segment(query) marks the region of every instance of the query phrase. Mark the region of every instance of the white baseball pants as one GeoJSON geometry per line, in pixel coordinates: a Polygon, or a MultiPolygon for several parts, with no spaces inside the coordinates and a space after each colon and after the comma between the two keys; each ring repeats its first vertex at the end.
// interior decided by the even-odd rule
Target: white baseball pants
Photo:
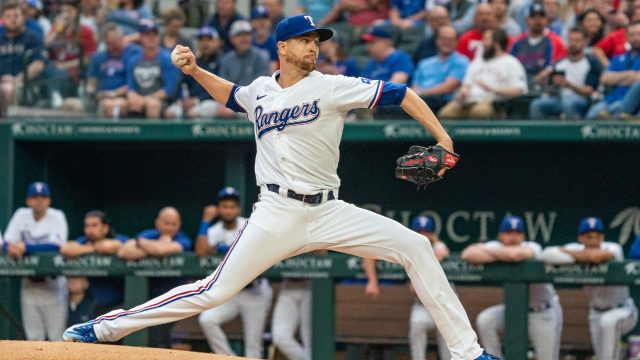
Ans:
{"type": "MultiPolygon", "coordinates": [[[[562,314],[562,308],[556,298],[547,309],[535,312],[529,312],[528,317],[528,335],[533,347],[538,360],[558,360],[560,351],[561,337],[563,319],[562,314]]],[[[498,304],[490,307],[479,313],[476,320],[478,331],[482,345],[485,347],[486,351],[503,359],[502,350],[501,337],[504,333],[505,315],[505,304],[498,304]]]]}
{"type": "Polygon", "coordinates": [[[272,333],[274,345],[290,360],[311,360],[311,348],[312,342],[311,335],[312,331],[311,320],[311,312],[312,292],[310,286],[287,288],[287,281],[285,280],[275,305],[272,321],[272,333]],[[300,327],[300,334],[301,342],[298,342],[295,337],[296,331],[300,327]]]}
{"type": "Polygon", "coordinates": [[[114,341],[142,328],[179,320],[223,304],[246,286],[250,282],[276,263],[286,258],[314,250],[327,249],[357,256],[389,261],[400,264],[404,267],[420,299],[427,308],[450,349],[453,360],[474,360],[483,353],[463,307],[451,288],[427,238],[414,232],[395,221],[340,200],[332,200],[316,205],[310,205],[264,190],[250,218],[242,228],[223,261],[211,275],[194,283],[177,287],[165,294],[127,311],[119,310],[113,311],[94,320],[94,328],[99,341],[114,341]]]}
{"type": "Polygon", "coordinates": [[[21,296],[21,308],[23,324],[27,340],[38,340],[61,341],[63,332],[65,331],[67,325],[68,301],[68,292],[66,278],[62,276],[52,278],[48,278],[41,282],[34,282],[27,278],[22,279],[21,296]]]}
{"type": "Polygon", "coordinates": [[[589,320],[590,332],[593,349],[598,359],[608,359],[617,360],[621,359],[621,350],[620,341],[622,336],[629,332],[634,328],[638,318],[638,311],[633,301],[630,297],[624,305],[625,306],[601,312],[591,309],[589,312],[589,320]]]}
{"type": "Polygon", "coordinates": [[[198,320],[208,343],[214,353],[225,355],[236,355],[232,350],[225,334],[221,326],[240,315],[242,320],[244,340],[244,356],[252,358],[263,358],[263,336],[266,320],[272,301],[272,290],[267,281],[261,281],[252,288],[243,290],[227,302],[218,306],[205,311],[200,314],[198,320]]]}
{"type": "Polygon", "coordinates": [[[436,338],[440,360],[450,360],[451,356],[444,340],[440,334],[436,329],[435,323],[426,308],[420,303],[417,302],[413,305],[410,317],[409,330],[409,335],[411,355],[411,360],[425,360],[428,343],[428,332],[436,330],[436,338]]]}

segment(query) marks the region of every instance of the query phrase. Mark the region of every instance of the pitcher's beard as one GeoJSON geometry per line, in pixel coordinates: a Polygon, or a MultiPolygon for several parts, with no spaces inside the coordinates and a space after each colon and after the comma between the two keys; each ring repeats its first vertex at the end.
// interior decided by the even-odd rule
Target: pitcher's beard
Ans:
{"type": "Polygon", "coordinates": [[[315,70],[317,62],[316,58],[311,56],[307,56],[300,58],[295,57],[287,55],[286,60],[302,70],[309,72],[315,70]]]}

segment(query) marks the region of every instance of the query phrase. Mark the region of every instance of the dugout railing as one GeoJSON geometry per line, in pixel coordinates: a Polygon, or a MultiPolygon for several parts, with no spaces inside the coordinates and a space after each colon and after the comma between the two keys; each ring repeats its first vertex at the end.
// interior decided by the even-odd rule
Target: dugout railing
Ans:
{"type": "MultiPolygon", "coordinates": [[[[528,287],[529,283],[550,282],[560,286],[604,285],[615,284],[632,286],[632,293],[637,304],[640,304],[640,294],[636,287],[640,282],[640,261],[617,261],[595,265],[549,265],[536,261],[529,261],[517,264],[471,265],[453,255],[444,260],[442,265],[448,278],[459,286],[470,285],[503,286],[506,307],[505,322],[505,356],[507,360],[525,359],[529,345],[527,333],[528,309],[528,287]]],[[[17,260],[0,256],[0,301],[2,306],[14,313],[19,312],[11,294],[19,289],[17,278],[24,276],[45,276],[56,275],[79,276],[125,276],[125,307],[129,308],[147,301],[148,277],[172,277],[181,276],[193,278],[203,277],[211,273],[222,259],[221,255],[200,258],[191,252],[165,258],[145,259],[138,261],[124,261],[115,257],[96,255],[88,255],[77,258],[66,259],[57,253],[46,253],[17,260]]],[[[361,279],[365,277],[359,258],[331,252],[329,256],[319,256],[305,255],[285,260],[275,265],[264,274],[267,278],[278,279],[284,277],[313,279],[312,329],[313,337],[313,360],[333,359],[335,352],[335,303],[334,282],[343,279],[361,279]]],[[[401,266],[388,263],[378,267],[380,279],[406,281],[407,277],[401,266]]],[[[125,340],[125,344],[143,346],[147,344],[147,332],[143,330],[130,335],[125,340]]],[[[0,338],[10,338],[11,325],[6,317],[0,317],[0,338]]]]}

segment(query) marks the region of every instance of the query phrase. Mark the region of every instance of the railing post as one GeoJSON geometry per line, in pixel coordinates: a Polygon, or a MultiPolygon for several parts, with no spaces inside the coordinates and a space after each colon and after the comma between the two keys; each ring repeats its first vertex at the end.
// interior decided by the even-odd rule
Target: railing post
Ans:
{"type": "Polygon", "coordinates": [[[328,278],[322,279],[313,279],[312,317],[312,360],[333,360],[335,353],[335,291],[333,279],[328,278]]]}
{"type": "Polygon", "coordinates": [[[504,352],[505,360],[523,360],[527,358],[528,344],[528,283],[516,283],[510,282],[504,284],[505,312],[505,317],[504,352]]]}
{"type": "MultiPolygon", "coordinates": [[[[125,277],[125,282],[124,305],[125,309],[129,309],[145,302],[149,299],[149,283],[147,277],[129,275],[125,277]]],[[[130,346],[147,346],[149,342],[148,335],[148,329],[143,329],[131,334],[124,338],[123,343],[130,346]]]]}

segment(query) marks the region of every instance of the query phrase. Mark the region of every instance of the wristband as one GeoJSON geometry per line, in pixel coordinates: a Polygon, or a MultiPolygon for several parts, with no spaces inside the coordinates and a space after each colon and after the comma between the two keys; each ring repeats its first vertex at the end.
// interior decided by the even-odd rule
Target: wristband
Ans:
{"type": "Polygon", "coordinates": [[[198,236],[206,236],[208,232],[209,224],[207,221],[202,221],[198,232],[198,236]]]}

